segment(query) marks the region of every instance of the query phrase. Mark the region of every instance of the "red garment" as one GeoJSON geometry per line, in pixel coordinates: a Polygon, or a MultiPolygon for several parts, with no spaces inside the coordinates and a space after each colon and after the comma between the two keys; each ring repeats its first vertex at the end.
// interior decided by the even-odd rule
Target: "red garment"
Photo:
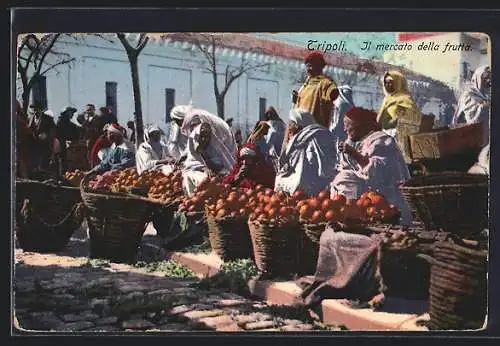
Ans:
{"type": "Polygon", "coordinates": [[[350,119],[354,122],[358,123],[362,126],[367,128],[369,130],[381,130],[377,122],[377,114],[373,111],[366,109],[358,107],[352,107],[344,116],[350,119]]]}
{"type": "Polygon", "coordinates": [[[305,61],[306,65],[308,63],[314,63],[316,62],[323,65],[323,66],[327,64],[326,63],[324,57],[322,53],[318,51],[313,51],[306,57],[305,61]]]}
{"type": "Polygon", "coordinates": [[[100,150],[105,148],[109,148],[112,144],[108,139],[106,135],[101,135],[96,141],[92,147],[88,159],[92,167],[96,166],[100,161],[98,155],[98,154],[100,150]]]}
{"type": "Polygon", "coordinates": [[[246,143],[239,148],[237,158],[237,162],[230,173],[223,180],[223,184],[231,184],[235,179],[242,166],[242,161],[240,155],[240,150],[246,147],[253,150],[257,153],[256,161],[253,166],[252,166],[248,176],[241,181],[239,185],[240,188],[254,188],[260,184],[268,188],[274,188],[275,178],[276,174],[272,165],[266,161],[262,153],[258,148],[258,147],[251,143],[246,143]]]}

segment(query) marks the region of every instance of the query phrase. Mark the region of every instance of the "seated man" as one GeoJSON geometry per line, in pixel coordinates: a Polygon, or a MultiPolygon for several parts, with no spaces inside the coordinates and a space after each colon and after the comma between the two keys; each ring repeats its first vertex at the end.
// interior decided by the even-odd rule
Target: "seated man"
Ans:
{"type": "Polygon", "coordinates": [[[290,112],[290,121],[287,132],[289,138],[285,138],[284,148],[279,158],[279,168],[276,176],[275,185],[275,191],[282,191],[292,194],[296,191],[301,190],[310,196],[315,195],[324,190],[328,187],[334,176],[336,163],[336,150],[332,133],[325,127],[318,124],[312,114],[307,111],[293,108],[290,112]]]}
{"type": "Polygon", "coordinates": [[[398,185],[410,178],[409,172],[400,149],[394,138],[382,131],[376,121],[376,113],[362,108],[353,108],[344,116],[344,127],[350,140],[357,143],[357,149],[343,142],[339,143],[339,150],[349,157],[351,164],[343,165],[331,184],[332,193],[342,193],[349,199],[356,199],[363,193],[371,189],[380,191],[389,201],[400,209],[402,218],[402,224],[408,226],[411,221],[411,216],[398,185]]]}
{"type": "Polygon", "coordinates": [[[121,127],[116,124],[111,124],[107,129],[108,139],[112,144],[100,163],[87,173],[98,173],[100,174],[113,169],[123,169],[131,167],[135,165],[135,151],[133,146],[129,142],[124,140],[124,133],[121,127]]]}
{"type": "Polygon", "coordinates": [[[136,161],[138,174],[142,174],[142,172],[149,170],[153,170],[160,167],[160,166],[168,163],[172,163],[174,159],[168,156],[168,148],[161,140],[162,131],[157,125],[152,125],[147,127],[144,134],[144,142],[140,144],[136,154],[136,161]]]}
{"type": "Polygon", "coordinates": [[[230,174],[223,178],[223,183],[242,188],[254,188],[260,184],[269,188],[274,188],[275,173],[273,168],[265,159],[263,155],[257,147],[253,144],[247,142],[239,151],[237,161],[230,174]]]}

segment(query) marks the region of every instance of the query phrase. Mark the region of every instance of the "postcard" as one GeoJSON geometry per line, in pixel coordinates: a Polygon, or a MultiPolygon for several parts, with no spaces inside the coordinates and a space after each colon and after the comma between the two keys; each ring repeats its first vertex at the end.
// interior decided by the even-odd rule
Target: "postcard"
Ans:
{"type": "Polygon", "coordinates": [[[259,32],[33,33],[17,36],[15,135],[15,185],[13,321],[16,335],[42,333],[96,334],[230,332],[263,333],[365,331],[476,331],[486,328],[488,320],[488,251],[491,73],[491,39],[481,32],[259,32]]]}

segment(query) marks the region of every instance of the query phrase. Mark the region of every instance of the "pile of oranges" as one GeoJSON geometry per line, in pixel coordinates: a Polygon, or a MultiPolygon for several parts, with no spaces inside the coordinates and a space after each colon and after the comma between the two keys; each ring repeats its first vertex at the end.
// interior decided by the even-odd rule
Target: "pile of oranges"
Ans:
{"type": "Polygon", "coordinates": [[[369,191],[363,194],[357,199],[348,200],[343,194],[331,194],[327,191],[322,191],[317,195],[301,201],[297,204],[301,222],[314,224],[326,222],[333,222],[337,221],[349,224],[354,223],[362,223],[367,222],[374,223],[390,221],[399,216],[400,212],[397,207],[389,203],[383,195],[375,191],[369,191]]]}
{"type": "Polygon", "coordinates": [[[71,186],[75,186],[76,187],[80,186],[80,184],[85,174],[86,173],[78,169],[77,169],[73,171],[69,171],[64,174],[64,178],[68,181],[71,186]]]}
{"type": "Polygon", "coordinates": [[[147,171],[139,175],[135,167],[122,170],[112,170],[96,176],[89,183],[89,187],[95,191],[119,193],[129,193],[138,190],[144,191],[150,199],[163,202],[168,203],[183,195],[182,184],[182,174],[179,170],[166,175],[159,171],[147,171]]]}
{"type": "Polygon", "coordinates": [[[174,201],[183,195],[182,182],[182,173],[179,171],[174,171],[166,176],[160,172],[155,172],[157,176],[152,181],[149,185],[148,195],[149,199],[158,200],[164,203],[170,203],[174,201]]]}

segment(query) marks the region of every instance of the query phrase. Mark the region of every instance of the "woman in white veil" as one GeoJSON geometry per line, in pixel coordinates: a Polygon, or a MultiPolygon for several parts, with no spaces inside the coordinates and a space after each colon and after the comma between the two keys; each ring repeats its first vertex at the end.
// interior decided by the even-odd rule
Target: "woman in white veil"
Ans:
{"type": "Polygon", "coordinates": [[[183,186],[185,191],[189,196],[193,192],[197,185],[203,181],[208,176],[221,175],[225,175],[230,172],[236,161],[237,149],[237,145],[233,134],[227,123],[222,119],[203,109],[193,108],[189,112],[184,119],[181,130],[184,135],[188,136],[188,141],[186,149],[187,158],[184,163],[183,176],[183,186]]]}

